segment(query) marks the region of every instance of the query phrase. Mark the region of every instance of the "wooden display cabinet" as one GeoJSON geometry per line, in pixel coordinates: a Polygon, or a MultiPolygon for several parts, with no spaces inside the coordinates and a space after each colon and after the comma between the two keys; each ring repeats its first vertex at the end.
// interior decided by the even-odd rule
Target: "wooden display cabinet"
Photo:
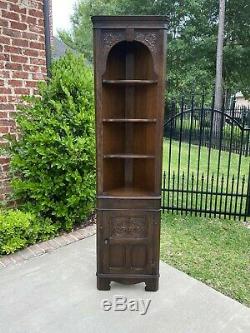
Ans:
{"type": "Polygon", "coordinates": [[[159,254],[161,183],[162,147],[165,74],[166,17],[157,16],[94,16],[92,20],[94,28],[95,92],[96,104],[97,175],[97,287],[101,290],[110,290],[110,282],[115,281],[128,284],[145,282],[147,290],[154,291],[158,289],[159,269],[159,254]]]}

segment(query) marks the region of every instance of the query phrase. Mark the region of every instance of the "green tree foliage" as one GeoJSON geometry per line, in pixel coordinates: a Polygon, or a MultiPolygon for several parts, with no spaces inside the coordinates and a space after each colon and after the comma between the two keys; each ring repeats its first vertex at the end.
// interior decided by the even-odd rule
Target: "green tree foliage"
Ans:
{"type": "MultiPolygon", "coordinates": [[[[197,93],[204,90],[211,91],[214,84],[215,74],[216,48],[218,16],[218,1],[212,0],[194,0],[186,1],[180,0],[176,1],[164,0],[82,0],[76,5],[72,20],[72,32],[60,32],[60,36],[67,44],[85,54],[88,59],[92,60],[92,27],[90,19],[91,15],[137,15],[169,15],[168,54],[168,90],[170,94],[176,96],[180,91],[184,93],[189,92],[195,88],[197,93]]],[[[226,4],[226,15],[224,61],[224,79],[225,89],[241,90],[245,95],[249,95],[250,77],[250,38],[250,5],[248,0],[228,0],[226,4]]]]}
{"type": "Polygon", "coordinates": [[[74,55],[69,53],[54,63],[52,67],[52,79],[46,83],[41,83],[39,90],[39,96],[26,98],[26,105],[22,107],[17,116],[17,123],[19,127],[20,137],[18,141],[12,140],[10,148],[11,164],[11,171],[13,175],[12,185],[15,197],[21,204],[24,209],[42,218],[48,218],[55,223],[59,223],[61,229],[70,229],[75,224],[82,221],[92,212],[95,193],[95,148],[94,127],[93,84],[92,70],[87,66],[83,57],[74,55]]]}
{"type": "Polygon", "coordinates": [[[235,89],[241,90],[245,96],[250,97],[250,22],[250,2],[247,0],[232,0],[226,2],[226,29],[224,53],[224,73],[226,81],[226,85],[235,89]]]}
{"type": "Polygon", "coordinates": [[[84,54],[87,59],[91,61],[93,56],[92,47],[92,24],[90,19],[92,15],[102,15],[115,13],[115,2],[112,0],[96,0],[92,1],[88,0],[89,1],[80,1],[75,5],[74,14],[71,19],[72,25],[72,29],[70,33],[66,31],[61,31],[60,36],[63,41],[72,48],[84,54]]]}

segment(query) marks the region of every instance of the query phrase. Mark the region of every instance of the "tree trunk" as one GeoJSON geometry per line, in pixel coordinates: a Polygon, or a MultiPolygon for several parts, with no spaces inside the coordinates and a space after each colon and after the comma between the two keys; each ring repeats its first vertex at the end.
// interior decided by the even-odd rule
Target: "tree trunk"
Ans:
{"type": "Polygon", "coordinates": [[[218,35],[217,42],[217,46],[216,67],[216,73],[215,92],[215,109],[221,110],[223,101],[223,54],[224,36],[225,14],[225,0],[219,0],[220,4],[219,11],[218,35]]]}
{"type": "MultiPolygon", "coordinates": [[[[218,33],[217,44],[216,67],[216,71],[215,90],[214,109],[221,111],[223,104],[223,57],[224,35],[225,13],[225,0],[219,0],[219,12],[218,33]]],[[[222,122],[223,120],[221,114],[214,112],[213,131],[213,136],[216,145],[220,145],[219,144],[221,137],[222,122]]]]}

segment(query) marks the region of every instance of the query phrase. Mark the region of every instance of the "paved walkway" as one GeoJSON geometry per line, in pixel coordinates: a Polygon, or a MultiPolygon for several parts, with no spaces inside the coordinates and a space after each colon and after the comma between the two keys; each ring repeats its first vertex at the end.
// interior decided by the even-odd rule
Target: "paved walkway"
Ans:
{"type": "MultiPolygon", "coordinates": [[[[143,284],[128,286],[113,283],[110,291],[97,291],[95,273],[95,237],[92,236],[38,257],[26,261],[16,265],[11,265],[0,271],[0,332],[7,333],[78,333],[111,332],[128,333],[132,332],[155,333],[225,333],[250,332],[250,310],[237,302],[221,294],[181,272],[163,263],[161,265],[160,290],[155,293],[145,292],[143,284]],[[146,299],[151,299],[147,314],[142,316],[139,311],[104,311],[101,306],[102,301],[106,299],[112,302],[114,295],[121,295],[131,299],[148,301],[146,299]]],[[[137,309],[134,305],[131,309],[137,309]]]]}
{"type": "Polygon", "coordinates": [[[83,228],[80,228],[71,232],[62,234],[62,235],[54,238],[50,240],[35,244],[17,252],[13,254],[2,256],[0,256],[0,270],[13,265],[19,264],[23,262],[31,259],[35,257],[38,257],[56,250],[61,247],[63,247],[76,242],[90,236],[95,235],[96,231],[96,224],[91,224],[83,228]]]}

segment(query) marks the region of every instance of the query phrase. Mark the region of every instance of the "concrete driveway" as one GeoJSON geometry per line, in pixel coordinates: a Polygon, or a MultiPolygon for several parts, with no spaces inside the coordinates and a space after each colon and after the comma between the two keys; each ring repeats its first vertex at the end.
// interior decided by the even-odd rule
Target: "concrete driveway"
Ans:
{"type": "MultiPolygon", "coordinates": [[[[160,290],[155,293],[145,292],[143,284],[128,286],[111,283],[111,291],[97,291],[95,272],[96,267],[95,250],[95,236],[88,238],[61,248],[51,253],[27,261],[18,265],[9,267],[0,271],[0,333],[7,333],[72,333],[112,332],[127,333],[133,332],[154,333],[225,333],[250,332],[250,309],[210,288],[181,272],[163,263],[161,265],[160,290]],[[106,305],[110,304],[114,297],[119,295],[123,297],[118,302],[123,303],[125,296],[130,306],[126,311],[115,311],[113,307],[108,311],[103,310],[103,302],[106,298],[106,305]],[[149,304],[147,313],[142,315],[142,303],[149,304]]],[[[125,307],[121,305],[116,309],[121,310],[125,307]]],[[[107,305],[106,310],[111,307],[107,305]]]]}

